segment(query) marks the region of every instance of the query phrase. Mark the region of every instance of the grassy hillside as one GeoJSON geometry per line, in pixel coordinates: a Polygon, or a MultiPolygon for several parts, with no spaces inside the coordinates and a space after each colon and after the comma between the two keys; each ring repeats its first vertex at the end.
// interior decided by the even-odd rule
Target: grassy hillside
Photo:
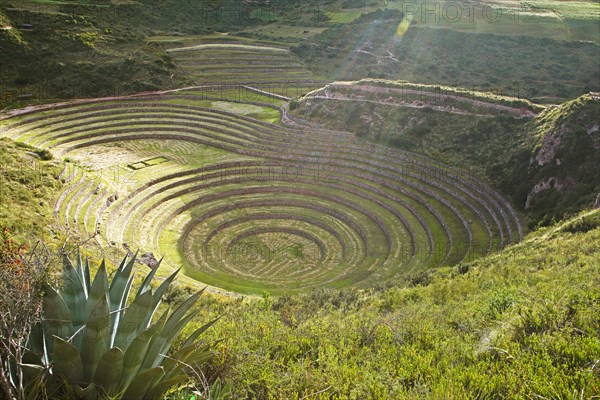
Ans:
{"type": "Polygon", "coordinates": [[[356,1],[341,0],[290,2],[286,1],[260,2],[206,0],[187,2],[173,0],[113,1],[76,1],[6,0],[0,6],[0,48],[11,57],[0,59],[0,107],[12,107],[59,98],[93,97],[186,86],[193,80],[164,49],[170,47],[149,39],[158,36],[185,38],[189,35],[232,34],[278,43],[291,49],[318,80],[360,79],[368,76],[408,80],[416,82],[465,86],[484,91],[494,90],[509,95],[553,102],[576,97],[591,90],[598,90],[598,65],[596,61],[600,39],[597,28],[600,16],[596,2],[549,1],[530,3],[511,2],[475,4],[476,14],[468,18],[468,10],[460,10],[458,21],[449,15],[457,3],[420,2],[416,11],[404,2],[390,0],[356,1]],[[424,17],[419,8],[438,10],[424,17]]]}
{"type": "Polygon", "coordinates": [[[592,90],[599,91],[597,54],[599,50],[598,39],[593,42],[570,41],[524,35],[519,35],[519,24],[513,24],[513,35],[499,35],[494,33],[457,31],[446,24],[424,24],[415,17],[414,22],[401,29],[405,17],[400,10],[379,11],[365,14],[350,23],[335,26],[309,38],[294,48],[294,52],[317,73],[333,80],[354,80],[366,77],[406,80],[419,83],[442,84],[465,87],[483,91],[497,90],[507,95],[549,101],[572,98],[592,90]]]}
{"type": "MultiPolygon", "coordinates": [[[[523,185],[518,182],[506,182],[506,189],[513,184],[516,188],[516,194],[518,201],[533,212],[535,219],[539,219],[546,224],[561,218],[564,213],[573,213],[584,207],[594,204],[600,191],[600,99],[585,95],[577,99],[546,110],[535,119],[535,126],[527,133],[534,144],[528,168],[523,170],[519,178],[529,184],[526,195],[523,185]],[[532,189],[531,184],[535,185],[532,189]]],[[[518,159],[519,155],[514,153],[513,159],[518,159]]]]}
{"type": "Polygon", "coordinates": [[[50,239],[52,235],[53,216],[52,211],[53,202],[62,185],[58,178],[61,168],[58,162],[51,160],[51,154],[19,143],[15,143],[5,138],[0,138],[0,227],[9,229],[12,233],[15,241],[21,243],[35,244],[36,239],[44,237],[50,239]]]}
{"type": "Polygon", "coordinates": [[[170,77],[175,71],[174,66],[161,47],[145,44],[143,31],[129,27],[126,19],[116,21],[121,10],[64,3],[54,3],[12,2],[2,3],[0,10],[5,16],[4,26],[12,28],[7,30],[0,30],[0,48],[5,56],[1,61],[0,107],[16,107],[27,103],[48,102],[53,99],[86,98],[119,95],[164,87],[180,86],[182,82],[170,77]],[[23,24],[30,24],[32,28],[22,29],[23,24]]]}
{"type": "Polygon", "coordinates": [[[599,354],[600,350],[599,286],[600,268],[596,255],[600,249],[600,211],[596,210],[530,235],[520,244],[475,262],[416,274],[403,285],[383,285],[370,290],[316,291],[309,295],[237,302],[210,301],[211,313],[225,315],[209,334],[225,339],[219,346],[219,356],[212,366],[213,373],[234,384],[234,397],[264,399],[289,398],[389,399],[420,398],[432,399],[531,398],[592,398],[600,392],[599,354]]]}
{"type": "Polygon", "coordinates": [[[426,155],[484,178],[510,196],[517,208],[529,216],[529,226],[546,225],[567,213],[575,213],[583,208],[593,205],[600,188],[598,169],[600,162],[600,148],[598,143],[600,100],[587,95],[558,106],[543,107],[521,99],[500,97],[490,93],[472,92],[464,89],[367,79],[356,82],[332,84],[310,93],[291,105],[293,115],[305,120],[315,122],[332,129],[349,130],[364,138],[426,155]]]}
{"type": "MultiPolygon", "coordinates": [[[[426,398],[431,399],[530,398],[590,398],[600,391],[599,355],[600,351],[599,285],[600,269],[596,256],[600,250],[600,210],[594,210],[530,234],[520,243],[473,262],[412,273],[401,282],[380,284],[368,289],[318,290],[302,295],[235,300],[213,295],[201,297],[202,314],[182,333],[182,338],[217,315],[222,319],[205,333],[206,340],[219,339],[216,358],[207,365],[206,377],[210,383],[218,377],[233,385],[232,398],[276,399],[327,398],[352,399],[426,398]]],[[[16,177],[6,174],[13,198],[3,198],[2,204],[18,204],[22,212],[17,225],[11,224],[11,216],[2,215],[1,224],[34,229],[41,218],[30,210],[39,210],[39,197],[19,195],[40,188],[30,183],[25,172],[16,177]]],[[[29,150],[3,140],[1,149],[4,162],[24,162],[29,150]]],[[[179,305],[194,288],[183,285],[168,292],[163,299],[171,306],[179,305]]],[[[45,162],[42,168],[45,189],[58,185],[53,167],[45,162]]],[[[184,389],[171,398],[186,398],[184,389]]],[[[50,198],[48,190],[40,198],[50,198]]]]}

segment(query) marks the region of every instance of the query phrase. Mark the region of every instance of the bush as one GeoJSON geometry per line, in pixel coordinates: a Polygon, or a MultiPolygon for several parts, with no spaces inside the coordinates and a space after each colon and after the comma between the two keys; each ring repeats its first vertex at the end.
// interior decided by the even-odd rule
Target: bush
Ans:
{"type": "Polygon", "coordinates": [[[38,322],[41,315],[41,287],[46,278],[45,270],[35,265],[25,258],[27,245],[16,245],[8,228],[3,228],[0,237],[1,241],[0,246],[0,393],[5,395],[0,397],[20,400],[25,399],[28,392],[35,393],[39,391],[43,383],[42,379],[32,377],[39,377],[36,367],[27,365],[27,354],[25,347],[33,325],[38,322]]]}

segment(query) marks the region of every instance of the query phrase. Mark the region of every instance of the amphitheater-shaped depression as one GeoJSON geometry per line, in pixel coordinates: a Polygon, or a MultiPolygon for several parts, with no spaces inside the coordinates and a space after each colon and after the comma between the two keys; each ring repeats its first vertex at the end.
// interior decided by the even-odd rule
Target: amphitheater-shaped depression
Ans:
{"type": "Polygon", "coordinates": [[[119,246],[124,243],[158,255],[166,255],[166,264],[175,269],[180,262],[188,276],[220,288],[248,293],[264,290],[279,293],[320,286],[366,285],[397,277],[416,269],[455,264],[519,241],[522,235],[518,217],[508,202],[497,192],[476,177],[448,167],[420,155],[371,144],[348,133],[318,129],[300,125],[273,124],[217,106],[209,98],[192,91],[68,103],[23,112],[3,120],[0,134],[42,148],[50,148],[55,155],[76,160],[63,172],[64,190],[56,202],[55,213],[60,226],[84,236],[94,236],[101,246],[119,246]]]}

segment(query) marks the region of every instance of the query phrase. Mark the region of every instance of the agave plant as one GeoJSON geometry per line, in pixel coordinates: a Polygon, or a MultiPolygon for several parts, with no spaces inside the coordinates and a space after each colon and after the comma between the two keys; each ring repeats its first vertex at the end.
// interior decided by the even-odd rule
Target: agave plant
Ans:
{"type": "Polygon", "coordinates": [[[65,256],[63,262],[64,285],[58,290],[47,284],[44,289],[42,323],[30,335],[28,346],[38,365],[45,367],[50,379],[49,384],[67,385],[66,389],[80,398],[91,399],[107,396],[128,399],[147,399],[160,398],[169,388],[187,381],[186,368],[191,364],[205,361],[212,355],[207,346],[197,342],[198,336],[217,320],[211,321],[191,334],[177,351],[167,356],[173,342],[184,326],[196,316],[198,311],[189,311],[203,291],[194,294],[173,311],[167,309],[155,322],[153,317],[165,292],[179,271],[173,273],[153,291],[150,284],[159,266],[160,262],[146,275],[133,300],[129,302],[134,276],[133,269],[135,258],[124,258],[110,281],[103,261],[91,283],[89,264],[78,256],[75,265],[65,256]]]}

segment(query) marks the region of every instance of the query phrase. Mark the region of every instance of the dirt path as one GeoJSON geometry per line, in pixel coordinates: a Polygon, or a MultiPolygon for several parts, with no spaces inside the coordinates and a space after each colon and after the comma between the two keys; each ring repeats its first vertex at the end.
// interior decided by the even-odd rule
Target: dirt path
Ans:
{"type": "Polygon", "coordinates": [[[266,91],[250,86],[248,86],[244,85],[243,88],[255,93],[264,95],[270,97],[285,101],[289,101],[292,99],[289,97],[266,91]]]}
{"type": "MultiPolygon", "coordinates": [[[[479,107],[492,109],[530,118],[535,117],[536,114],[530,110],[506,106],[473,99],[457,95],[437,93],[411,89],[401,88],[390,88],[366,85],[348,85],[352,89],[357,89],[361,91],[372,93],[399,93],[415,95],[420,95],[430,97],[434,97],[443,100],[455,100],[469,103],[479,107]]],[[[463,112],[467,115],[472,113],[463,112]]]]}
{"type": "Polygon", "coordinates": [[[360,102],[400,107],[419,109],[430,108],[438,111],[456,114],[465,115],[469,115],[483,117],[489,116],[489,114],[480,114],[468,112],[457,109],[453,107],[443,106],[431,106],[426,104],[422,105],[413,104],[404,102],[386,101],[380,101],[365,99],[359,99],[337,95],[333,96],[322,96],[319,95],[315,96],[311,96],[310,98],[344,101],[353,102],[360,102]]]}

